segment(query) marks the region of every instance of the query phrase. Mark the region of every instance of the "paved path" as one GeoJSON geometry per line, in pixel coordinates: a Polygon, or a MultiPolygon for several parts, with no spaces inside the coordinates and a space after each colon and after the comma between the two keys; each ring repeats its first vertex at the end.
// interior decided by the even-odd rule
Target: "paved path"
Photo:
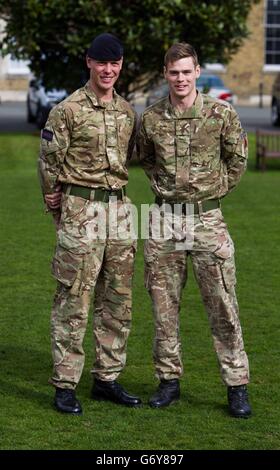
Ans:
{"type": "Polygon", "coordinates": [[[246,131],[254,131],[258,128],[269,129],[278,129],[271,125],[271,116],[270,107],[259,108],[257,107],[252,107],[236,106],[235,108],[239,114],[242,124],[246,131]]]}
{"type": "Polygon", "coordinates": [[[36,125],[27,123],[26,114],[26,102],[5,102],[0,104],[0,132],[18,132],[31,133],[37,130],[36,125]]]}

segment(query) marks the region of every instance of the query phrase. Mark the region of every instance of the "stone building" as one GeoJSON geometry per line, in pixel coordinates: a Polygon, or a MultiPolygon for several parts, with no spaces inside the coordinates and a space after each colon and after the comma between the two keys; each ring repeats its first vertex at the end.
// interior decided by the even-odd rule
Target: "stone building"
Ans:
{"type": "Polygon", "coordinates": [[[263,104],[270,104],[272,85],[277,73],[280,72],[280,0],[262,0],[258,3],[254,4],[248,17],[248,27],[251,35],[246,39],[240,49],[233,57],[226,67],[216,67],[216,71],[223,79],[226,85],[230,88],[237,97],[237,104],[244,102],[251,104],[258,104],[260,100],[260,92],[263,96],[263,104]]]}

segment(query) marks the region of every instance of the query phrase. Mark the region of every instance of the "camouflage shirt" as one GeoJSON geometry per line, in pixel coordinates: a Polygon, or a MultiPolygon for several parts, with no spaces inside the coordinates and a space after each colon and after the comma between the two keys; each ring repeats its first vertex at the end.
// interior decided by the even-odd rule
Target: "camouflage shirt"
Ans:
{"type": "Polygon", "coordinates": [[[214,99],[198,92],[194,105],[183,112],[178,111],[170,104],[169,97],[164,98],[146,109],[143,114],[137,145],[141,163],[151,181],[152,188],[156,195],[170,201],[179,201],[194,202],[222,197],[236,186],[246,168],[247,158],[247,141],[246,134],[242,128],[237,114],[231,105],[224,101],[214,99]]]}
{"type": "Polygon", "coordinates": [[[125,185],[128,179],[127,162],[133,152],[136,130],[136,114],[127,102],[114,91],[113,101],[107,103],[100,101],[90,87],[88,82],[84,87],[77,90],[71,95],[52,109],[47,122],[41,134],[41,145],[39,163],[39,171],[42,189],[44,194],[53,192],[58,182],[69,183],[95,188],[101,187],[107,189],[118,189],[125,185]]]}

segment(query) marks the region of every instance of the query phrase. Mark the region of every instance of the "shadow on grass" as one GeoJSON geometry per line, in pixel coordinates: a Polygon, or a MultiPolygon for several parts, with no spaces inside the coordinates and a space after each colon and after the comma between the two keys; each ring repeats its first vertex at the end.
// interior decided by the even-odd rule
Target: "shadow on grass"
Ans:
{"type": "Polygon", "coordinates": [[[48,394],[34,389],[30,383],[25,385],[8,382],[4,382],[4,381],[0,379],[0,394],[8,396],[12,396],[17,399],[29,401],[29,402],[38,404],[40,408],[49,410],[52,407],[53,397],[50,393],[48,394]]]}
{"type": "Polygon", "coordinates": [[[37,401],[40,407],[49,408],[50,404],[50,394],[44,393],[41,389],[48,385],[51,391],[47,381],[51,371],[50,355],[46,352],[31,348],[7,345],[1,345],[0,351],[1,363],[0,393],[5,395],[27,400],[32,402],[37,401]]]}
{"type": "Polygon", "coordinates": [[[199,409],[199,408],[221,412],[225,415],[228,415],[228,410],[227,399],[225,395],[225,401],[224,403],[220,403],[220,398],[214,399],[210,396],[206,398],[204,397],[206,396],[195,396],[189,393],[188,392],[187,399],[187,403],[192,406],[191,407],[195,409],[195,408],[199,409]]]}
{"type": "MultiPolygon", "coordinates": [[[[54,388],[47,383],[52,371],[52,365],[51,352],[41,350],[29,347],[1,344],[0,349],[1,372],[0,385],[0,394],[32,402],[37,402],[40,407],[49,408],[53,400],[54,388]],[[43,391],[48,387],[49,393],[43,391]]],[[[147,401],[152,392],[150,384],[145,383],[134,375],[125,368],[124,373],[120,374],[118,381],[131,393],[142,397],[146,397],[147,401]]],[[[83,399],[90,398],[90,393],[92,386],[92,378],[90,373],[91,365],[89,361],[87,361],[79,384],[77,388],[78,396],[83,399]]]]}

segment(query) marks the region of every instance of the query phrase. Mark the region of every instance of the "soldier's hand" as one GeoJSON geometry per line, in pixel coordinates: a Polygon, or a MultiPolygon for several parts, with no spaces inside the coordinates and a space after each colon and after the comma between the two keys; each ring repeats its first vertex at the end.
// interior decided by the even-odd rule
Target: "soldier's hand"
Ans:
{"type": "Polygon", "coordinates": [[[61,198],[62,194],[62,190],[61,185],[58,185],[56,188],[54,193],[49,194],[45,194],[45,201],[47,205],[51,210],[55,210],[60,208],[61,198]]]}

